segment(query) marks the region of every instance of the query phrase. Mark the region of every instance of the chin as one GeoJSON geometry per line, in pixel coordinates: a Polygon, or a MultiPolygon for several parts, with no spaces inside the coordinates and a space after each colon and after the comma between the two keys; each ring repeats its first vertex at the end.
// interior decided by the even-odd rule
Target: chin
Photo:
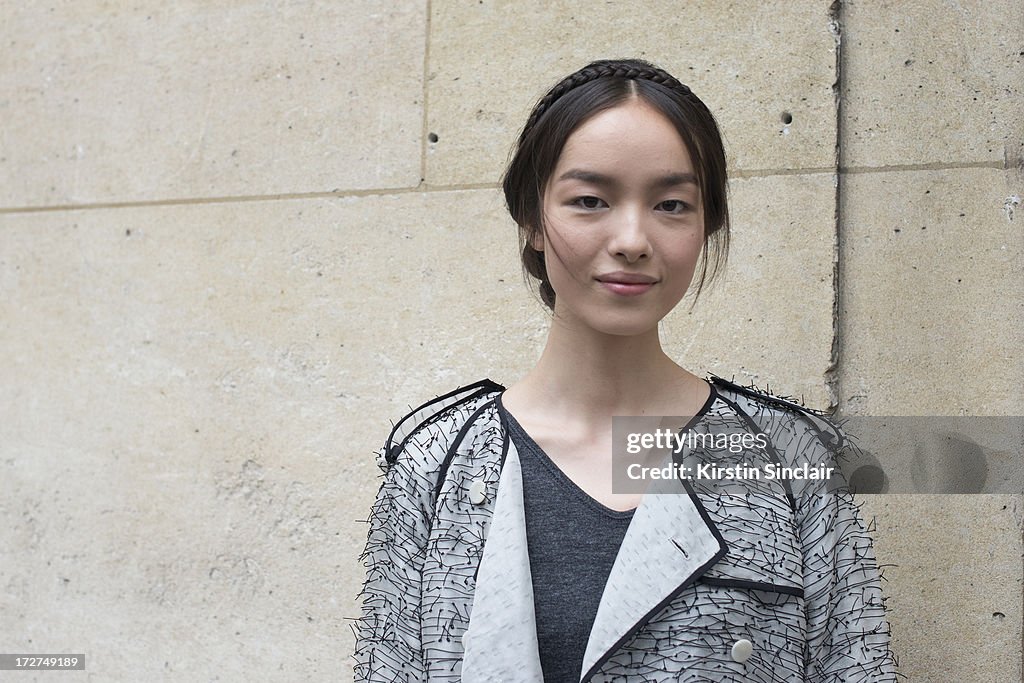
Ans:
{"type": "Polygon", "coordinates": [[[657,335],[659,322],[671,311],[671,307],[666,308],[664,301],[654,301],[642,302],[634,300],[627,302],[619,302],[600,300],[587,302],[583,305],[563,307],[560,312],[573,328],[588,329],[600,334],[625,337],[639,336],[653,332],[657,335]]]}
{"type": "Polygon", "coordinates": [[[652,315],[618,314],[598,313],[590,319],[585,321],[588,327],[600,333],[615,336],[640,336],[657,330],[657,326],[661,318],[652,315]]]}

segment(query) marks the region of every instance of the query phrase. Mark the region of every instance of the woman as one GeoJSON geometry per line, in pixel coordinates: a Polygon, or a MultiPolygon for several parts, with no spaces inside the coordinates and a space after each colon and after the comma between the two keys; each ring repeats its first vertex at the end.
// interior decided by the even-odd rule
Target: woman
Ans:
{"type": "Polygon", "coordinates": [[[746,464],[750,469],[836,463],[843,435],[823,417],[786,400],[711,377],[704,381],[676,364],[661,349],[657,323],[682,300],[701,262],[697,295],[725,260],[728,238],[725,153],[714,118],[701,101],[668,73],[642,60],[600,60],[563,79],[534,107],[503,180],[506,200],[520,231],[524,269],[540,282],[541,298],[553,313],[547,344],[535,369],[507,389],[485,379],[423,404],[396,424],[379,461],[386,475],[370,515],[363,612],[356,631],[356,681],[895,681],[894,662],[871,542],[849,494],[820,478],[749,479],[742,491],[705,485],[700,493],[686,477],[638,491],[612,487],[612,416],[686,416],[680,434],[763,436],[763,445],[736,453],[708,441],[689,451],[687,463],[746,464]]]}

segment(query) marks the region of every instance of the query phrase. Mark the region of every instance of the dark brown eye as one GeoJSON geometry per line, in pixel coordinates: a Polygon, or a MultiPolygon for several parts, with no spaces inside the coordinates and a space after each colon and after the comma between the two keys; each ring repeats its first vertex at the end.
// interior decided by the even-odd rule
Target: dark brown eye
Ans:
{"type": "Polygon", "coordinates": [[[670,213],[677,214],[686,212],[690,208],[689,204],[680,200],[666,200],[660,204],[660,207],[670,213]]]}
{"type": "Polygon", "coordinates": [[[591,196],[577,197],[572,203],[582,208],[591,210],[601,208],[603,201],[597,197],[591,196]]]}

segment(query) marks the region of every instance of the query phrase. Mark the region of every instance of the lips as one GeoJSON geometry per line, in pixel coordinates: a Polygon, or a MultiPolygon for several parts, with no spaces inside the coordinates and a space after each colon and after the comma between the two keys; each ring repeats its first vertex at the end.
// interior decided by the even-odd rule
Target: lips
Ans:
{"type": "Polygon", "coordinates": [[[605,283],[634,284],[652,284],[658,281],[656,278],[644,274],[621,271],[617,271],[598,276],[596,279],[605,283]]]}
{"type": "Polygon", "coordinates": [[[624,296],[635,296],[643,294],[653,287],[658,279],[639,273],[631,273],[623,271],[618,271],[601,275],[596,278],[602,285],[606,289],[617,295],[624,296]]]}

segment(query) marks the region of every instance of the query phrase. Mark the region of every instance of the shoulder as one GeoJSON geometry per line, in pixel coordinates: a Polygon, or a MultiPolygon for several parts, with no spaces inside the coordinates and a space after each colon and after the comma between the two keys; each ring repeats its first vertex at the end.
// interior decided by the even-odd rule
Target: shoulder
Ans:
{"type": "Polygon", "coordinates": [[[751,429],[765,435],[768,454],[779,466],[793,468],[786,482],[798,499],[803,495],[847,491],[849,487],[847,476],[861,464],[867,462],[865,455],[854,441],[850,439],[842,424],[825,412],[808,408],[794,398],[772,394],[769,390],[751,386],[742,386],[713,375],[709,377],[720,397],[736,411],[743,414],[751,429]]]}
{"type": "Polygon", "coordinates": [[[378,465],[385,470],[397,462],[401,453],[409,453],[411,457],[419,462],[443,457],[472,423],[481,419],[495,419],[493,413],[485,416],[484,411],[505,388],[501,385],[486,378],[470,384],[464,385],[427,401],[409,411],[395,423],[378,457],[378,465]]]}
{"type": "Polygon", "coordinates": [[[709,375],[708,380],[714,387],[720,397],[745,414],[755,419],[760,430],[779,435],[783,432],[789,432],[794,436],[812,436],[830,449],[840,450],[847,445],[847,438],[840,426],[829,414],[805,406],[801,399],[772,393],[769,387],[763,389],[753,385],[743,386],[714,375],[709,375]]]}

